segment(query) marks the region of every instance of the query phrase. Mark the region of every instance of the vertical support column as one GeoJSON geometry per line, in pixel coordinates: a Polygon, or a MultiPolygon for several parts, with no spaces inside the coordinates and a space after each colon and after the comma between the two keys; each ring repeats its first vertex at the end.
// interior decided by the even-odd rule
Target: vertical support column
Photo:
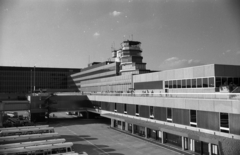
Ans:
{"type": "Polygon", "coordinates": [[[132,124],[132,134],[134,134],[134,124],[132,124]]]}
{"type": "Polygon", "coordinates": [[[161,143],[164,144],[165,134],[162,130],[161,135],[161,143]]]}
{"type": "Polygon", "coordinates": [[[185,150],[185,143],[183,135],[181,138],[182,140],[182,150],[185,150]]]}
{"type": "Polygon", "coordinates": [[[145,127],[145,138],[147,138],[147,127],[145,127]]]}
{"type": "Polygon", "coordinates": [[[208,145],[209,155],[212,155],[212,147],[210,146],[212,146],[210,142],[208,145]]]}
{"type": "Polygon", "coordinates": [[[125,131],[128,131],[128,124],[129,123],[125,122],[125,131]]]}
{"type": "Polygon", "coordinates": [[[114,119],[111,119],[111,126],[113,129],[114,125],[114,119]]]}

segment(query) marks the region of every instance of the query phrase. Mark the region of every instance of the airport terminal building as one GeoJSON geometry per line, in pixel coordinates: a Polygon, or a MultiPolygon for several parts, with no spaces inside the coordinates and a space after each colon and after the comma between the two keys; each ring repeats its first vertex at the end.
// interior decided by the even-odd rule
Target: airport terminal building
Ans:
{"type": "Polygon", "coordinates": [[[92,104],[93,108],[88,110],[91,112],[100,113],[103,117],[111,118],[111,127],[115,128],[123,132],[165,144],[198,154],[219,155],[235,155],[240,154],[240,95],[239,91],[240,83],[240,66],[212,64],[192,67],[152,72],[146,69],[146,63],[142,63],[142,51],[140,42],[132,41],[123,41],[121,49],[112,51],[112,55],[115,60],[114,62],[105,62],[97,65],[93,65],[84,69],[79,73],[70,75],[81,93],[86,95],[92,104]]]}

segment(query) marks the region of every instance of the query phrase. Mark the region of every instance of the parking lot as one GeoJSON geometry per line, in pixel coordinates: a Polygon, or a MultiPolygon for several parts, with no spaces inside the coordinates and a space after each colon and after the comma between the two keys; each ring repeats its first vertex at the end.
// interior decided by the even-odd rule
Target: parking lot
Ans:
{"type": "Polygon", "coordinates": [[[179,153],[173,151],[162,147],[134,137],[109,128],[110,124],[110,120],[106,119],[86,119],[78,118],[74,116],[68,115],[65,113],[55,113],[55,117],[51,119],[49,125],[55,127],[55,131],[59,133],[61,136],[63,138],[74,143],[73,150],[80,153],[85,152],[89,155],[175,155],[179,153]]]}

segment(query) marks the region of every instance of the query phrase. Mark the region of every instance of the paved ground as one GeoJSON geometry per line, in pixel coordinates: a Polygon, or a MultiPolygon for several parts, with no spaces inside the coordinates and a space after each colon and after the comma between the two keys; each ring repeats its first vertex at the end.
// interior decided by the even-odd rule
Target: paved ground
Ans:
{"type": "Polygon", "coordinates": [[[73,150],[80,153],[85,152],[89,155],[175,155],[180,154],[164,148],[162,147],[142,140],[120,132],[114,130],[109,128],[110,120],[105,119],[89,120],[78,118],[72,118],[72,116],[67,115],[64,113],[56,113],[54,118],[51,119],[49,125],[55,127],[55,131],[59,133],[64,138],[68,141],[74,142],[73,150]]]}

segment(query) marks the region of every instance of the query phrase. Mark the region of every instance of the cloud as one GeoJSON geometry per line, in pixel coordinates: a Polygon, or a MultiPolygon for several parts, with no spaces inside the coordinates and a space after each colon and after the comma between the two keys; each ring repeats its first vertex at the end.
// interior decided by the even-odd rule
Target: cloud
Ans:
{"type": "Polygon", "coordinates": [[[201,64],[200,60],[189,59],[189,60],[184,59],[180,59],[177,57],[173,57],[169,58],[165,60],[160,64],[159,68],[162,70],[172,69],[181,68],[195,66],[202,65],[202,62],[201,64]]]}
{"type": "Polygon", "coordinates": [[[98,38],[100,35],[100,33],[96,32],[92,35],[96,38],[98,38]]]}
{"type": "Polygon", "coordinates": [[[240,55],[240,51],[237,51],[236,54],[239,55],[240,55]]]}
{"type": "Polygon", "coordinates": [[[110,15],[116,17],[114,16],[118,16],[122,14],[123,13],[116,11],[114,11],[110,13],[110,15]]]}

